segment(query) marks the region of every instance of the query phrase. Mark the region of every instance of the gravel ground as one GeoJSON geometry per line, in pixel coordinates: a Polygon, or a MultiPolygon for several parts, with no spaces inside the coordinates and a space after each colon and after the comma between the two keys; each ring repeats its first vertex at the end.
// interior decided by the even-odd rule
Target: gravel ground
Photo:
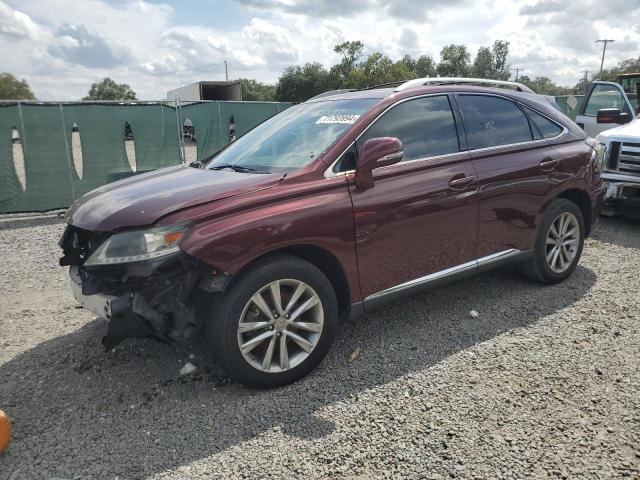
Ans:
{"type": "Polygon", "coordinates": [[[394,304],[353,323],[343,325],[328,357],[310,377],[293,385],[272,391],[255,391],[230,382],[207,358],[202,346],[170,346],[146,340],[128,340],[111,353],[103,353],[100,342],[106,322],[77,307],[70,294],[64,270],[57,266],[57,241],[63,227],[55,217],[41,223],[30,220],[5,222],[0,233],[0,405],[14,421],[15,439],[0,459],[0,479],[93,478],[99,479],[324,478],[640,478],[640,221],[602,219],[586,246],[581,265],[566,283],[551,287],[531,284],[507,268],[394,304]],[[200,367],[198,373],[182,378],[177,372],[188,360],[200,367]],[[362,348],[362,355],[352,363],[345,361],[355,348],[362,348]],[[479,311],[477,319],[468,315],[471,309],[479,311]]]}

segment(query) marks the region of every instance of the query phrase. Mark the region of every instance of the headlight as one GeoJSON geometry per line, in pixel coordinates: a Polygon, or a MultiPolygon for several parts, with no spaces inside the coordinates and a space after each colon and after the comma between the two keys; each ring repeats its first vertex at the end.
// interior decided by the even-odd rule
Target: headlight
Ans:
{"type": "Polygon", "coordinates": [[[603,171],[607,154],[607,145],[602,143],[598,143],[595,148],[597,156],[596,161],[596,167],[599,172],[603,171]]]}
{"type": "Polygon", "coordinates": [[[155,259],[169,255],[178,251],[180,242],[188,230],[185,225],[157,227],[144,230],[126,231],[112,235],[97,248],[84,264],[85,266],[106,265],[120,264],[155,259]]]}

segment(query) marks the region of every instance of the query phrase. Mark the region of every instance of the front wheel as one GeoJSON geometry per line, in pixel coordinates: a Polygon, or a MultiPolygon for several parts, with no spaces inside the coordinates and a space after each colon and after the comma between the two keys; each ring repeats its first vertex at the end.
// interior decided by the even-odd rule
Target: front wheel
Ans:
{"type": "Polygon", "coordinates": [[[262,262],[246,272],[232,284],[229,290],[212,302],[210,314],[205,313],[205,330],[208,342],[214,356],[225,372],[244,384],[259,388],[270,388],[290,383],[304,376],[314,369],[326,355],[336,333],[338,317],[338,308],[335,293],[330,282],[317,267],[296,257],[280,256],[262,262]]]}
{"type": "Polygon", "coordinates": [[[560,282],[567,278],[574,270],[580,258],[583,247],[585,234],[584,219],[581,211],[575,203],[565,199],[556,199],[548,207],[544,213],[537,234],[533,257],[522,266],[523,273],[528,277],[536,281],[551,284],[560,282]]]}

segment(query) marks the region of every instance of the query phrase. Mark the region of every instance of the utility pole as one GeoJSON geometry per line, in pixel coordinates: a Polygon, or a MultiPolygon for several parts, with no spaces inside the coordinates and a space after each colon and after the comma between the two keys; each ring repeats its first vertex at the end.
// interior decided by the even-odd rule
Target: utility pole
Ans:
{"type": "Polygon", "coordinates": [[[227,83],[228,81],[228,71],[227,60],[224,60],[225,70],[225,76],[227,83]]]}
{"type": "Polygon", "coordinates": [[[607,45],[608,43],[612,43],[616,41],[612,39],[600,39],[595,42],[597,43],[603,43],[603,49],[601,63],[600,70],[600,74],[602,73],[603,69],[604,62],[607,45]]]}
{"type": "Polygon", "coordinates": [[[586,91],[588,87],[588,75],[590,72],[589,70],[585,70],[583,71],[584,75],[583,80],[584,89],[584,93],[586,96],[586,91]]]}
{"type": "Polygon", "coordinates": [[[520,72],[524,70],[524,68],[519,67],[517,68],[513,68],[510,70],[515,70],[516,74],[515,79],[515,81],[518,81],[519,75],[520,72]]]}

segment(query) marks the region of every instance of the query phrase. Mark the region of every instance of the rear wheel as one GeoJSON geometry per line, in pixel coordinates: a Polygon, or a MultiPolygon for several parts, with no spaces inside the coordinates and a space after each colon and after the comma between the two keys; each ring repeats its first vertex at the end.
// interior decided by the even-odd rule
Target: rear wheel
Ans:
{"type": "Polygon", "coordinates": [[[536,281],[551,284],[561,282],[572,273],[580,258],[584,241],[584,219],[581,211],[575,203],[565,199],[556,199],[548,207],[544,213],[537,234],[533,257],[522,266],[523,273],[528,277],[536,281]]]}
{"type": "Polygon", "coordinates": [[[217,361],[226,372],[240,382],[257,388],[268,388],[290,383],[311,372],[325,356],[333,340],[337,328],[338,308],[334,291],[328,279],[317,267],[296,257],[281,256],[270,259],[257,265],[237,279],[227,292],[212,304],[212,310],[205,320],[205,329],[208,342],[217,361]]]}

